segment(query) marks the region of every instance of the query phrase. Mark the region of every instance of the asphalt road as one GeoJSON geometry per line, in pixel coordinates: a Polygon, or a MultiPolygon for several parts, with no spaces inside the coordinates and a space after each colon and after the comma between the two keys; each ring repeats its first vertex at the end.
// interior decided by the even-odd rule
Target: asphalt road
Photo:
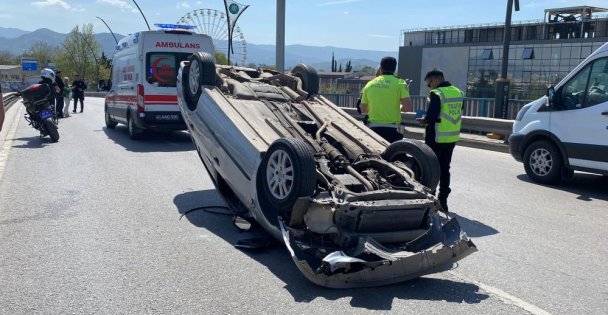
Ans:
{"type": "Polygon", "coordinates": [[[604,314],[608,311],[608,251],[606,233],[608,229],[608,179],[578,172],[575,178],[557,187],[541,186],[528,182],[521,165],[506,154],[460,147],[455,150],[450,206],[480,250],[461,262],[457,269],[396,285],[369,289],[333,290],[316,287],[300,275],[284,248],[278,247],[260,252],[242,252],[231,245],[248,235],[236,232],[229,216],[193,211],[180,218],[187,211],[195,207],[223,204],[191,145],[188,133],[178,132],[151,135],[138,142],[130,141],[124,125],[108,131],[103,124],[102,98],[87,98],[84,112],[60,121],[60,142],[51,143],[26,124],[20,114],[21,104],[10,108],[0,140],[0,314],[79,313],[291,313],[347,314],[372,312],[408,314],[604,314]]]}

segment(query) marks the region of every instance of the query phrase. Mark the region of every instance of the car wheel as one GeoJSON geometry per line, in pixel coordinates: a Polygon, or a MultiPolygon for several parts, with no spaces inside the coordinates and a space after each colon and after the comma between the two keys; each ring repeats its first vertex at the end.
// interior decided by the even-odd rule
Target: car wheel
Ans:
{"type": "Polygon", "coordinates": [[[197,106],[202,90],[202,85],[215,85],[216,75],[214,58],[211,54],[204,52],[196,52],[190,58],[189,65],[184,68],[182,75],[182,85],[187,105],[190,110],[195,110],[197,106]]]}
{"type": "Polygon", "coordinates": [[[106,127],[110,129],[114,129],[116,127],[117,123],[117,122],[111,119],[109,112],[109,110],[106,106],[105,111],[105,121],[106,127]]]}
{"type": "Polygon", "coordinates": [[[299,77],[302,81],[302,85],[303,90],[310,94],[308,95],[318,94],[319,90],[319,77],[316,69],[311,66],[304,64],[298,64],[293,68],[291,72],[293,76],[299,77]]]}
{"type": "Polygon", "coordinates": [[[289,138],[281,138],[272,143],[265,155],[261,163],[258,173],[266,199],[273,208],[280,210],[286,210],[291,208],[298,198],[313,195],[316,185],[316,166],[313,152],[309,145],[303,139],[289,138]]]}
{"type": "Polygon", "coordinates": [[[130,114],[127,118],[127,122],[129,137],[133,140],[137,140],[141,139],[143,132],[143,131],[136,126],[133,119],[130,114]]]}
{"type": "Polygon", "coordinates": [[[388,146],[383,155],[383,158],[389,162],[399,161],[413,171],[415,178],[415,180],[434,191],[437,187],[440,177],[440,165],[438,159],[429,146],[422,142],[408,139],[404,139],[392,143],[388,146]]]}
{"type": "Polygon", "coordinates": [[[562,158],[558,149],[554,145],[549,142],[544,140],[533,142],[533,143],[526,148],[524,155],[524,168],[529,178],[536,182],[546,184],[551,184],[559,182],[561,179],[562,169],[563,165],[562,158]]]}

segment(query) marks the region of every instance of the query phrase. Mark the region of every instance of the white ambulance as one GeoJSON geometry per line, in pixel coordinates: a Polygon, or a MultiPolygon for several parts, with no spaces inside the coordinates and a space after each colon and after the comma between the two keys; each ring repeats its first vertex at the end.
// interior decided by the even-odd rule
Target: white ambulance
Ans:
{"type": "Polygon", "coordinates": [[[212,39],[207,35],[194,33],[191,26],[167,24],[155,24],[161,30],[137,32],[124,38],[117,44],[117,51],[114,56],[111,78],[112,82],[112,87],[105,99],[105,118],[106,126],[112,130],[119,122],[127,125],[130,138],[135,139],[139,138],[146,129],[183,130],[187,129],[181,116],[177,101],[176,81],[180,62],[189,58],[192,53],[202,51],[214,54],[214,47],[212,39]]]}

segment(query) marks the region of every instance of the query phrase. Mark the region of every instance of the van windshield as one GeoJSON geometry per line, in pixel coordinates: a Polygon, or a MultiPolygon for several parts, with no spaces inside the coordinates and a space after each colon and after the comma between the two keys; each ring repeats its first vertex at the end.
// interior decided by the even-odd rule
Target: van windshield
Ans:
{"type": "Polygon", "coordinates": [[[150,85],[162,87],[176,87],[177,77],[177,70],[180,62],[188,59],[191,55],[191,53],[161,52],[151,52],[146,54],[146,80],[150,85]]]}

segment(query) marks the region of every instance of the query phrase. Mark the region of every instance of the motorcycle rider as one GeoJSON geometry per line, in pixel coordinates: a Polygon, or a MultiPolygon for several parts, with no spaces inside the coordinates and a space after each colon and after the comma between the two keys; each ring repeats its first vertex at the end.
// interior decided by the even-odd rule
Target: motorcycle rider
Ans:
{"type": "Polygon", "coordinates": [[[46,68],[41,70],[41,78],[42,80],[38,83],[41,84],[45,84],[49,85],[50,89],[50,92],[48,98],[49,102],[54,110],[55,110],[55,104],[56,96],[59,91],[59,87],[57,85],[55,81],[55,73],[52,69],[46,68]]]}

